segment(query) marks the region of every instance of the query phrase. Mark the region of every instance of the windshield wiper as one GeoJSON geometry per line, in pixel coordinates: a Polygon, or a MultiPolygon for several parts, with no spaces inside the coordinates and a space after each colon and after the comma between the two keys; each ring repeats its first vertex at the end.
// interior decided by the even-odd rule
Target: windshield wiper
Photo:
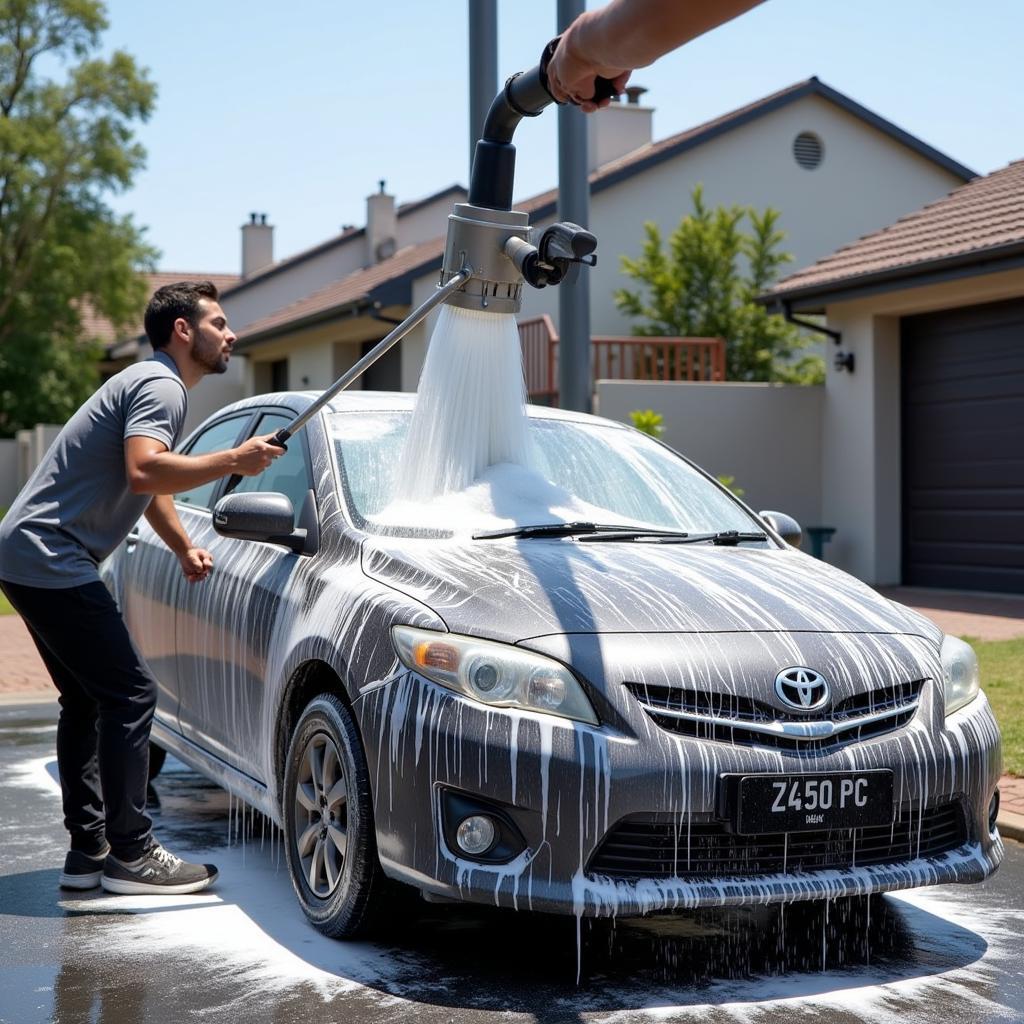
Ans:
{"type": "Polygon", "coordinates": [[[662,530],[640,526],[634,527],[627,524],[599,524],[583,521],[541,524],[504,528],[499,530],[478,532],[472,535],[473,539],[494,539],[510,537],[521,538],[552,538],[582,535],[579,539],[625,539],[640,536],[668,537],[681,539],[688,537],[686,533],[679,531],[662,530]]]}
{"type": "Polygon", "coordinates": [[[580,537],[580,542],[628,541],[649,541],[655,543],[695,543],[708,542],[720,546],[734,546],[742,542],[767,541],[767,535],[761,532],[740,532],[735,530],[692,534],[668,531],[642,530],[633,531],[621,529],[615,533],[591,535],[580,537]]]}

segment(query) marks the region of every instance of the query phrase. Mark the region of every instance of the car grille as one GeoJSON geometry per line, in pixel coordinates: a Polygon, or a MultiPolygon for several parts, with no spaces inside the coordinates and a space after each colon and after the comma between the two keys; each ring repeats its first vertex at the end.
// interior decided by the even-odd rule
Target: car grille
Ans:
{"type": "Polygon", "coordinates": [[[700,739],[818,754],[829,752],[851,743],[883,736],[907,725],[916,713],[924,679],[874,689],[846,699],[819,713],[790,713],[746,696],[626,681],[625,686],[647,713],[661,728],[676,734],[700,739]],[[807,733],[816,728],[831,735],[812,735],[807,733]]]}
{"type": "Polygon", "coordinates": [[[624,819],[611,830],[592,857],[587,873],[629,879],[680,877],[694,880],[848,868],[875,865],[897,865],[918,858],[934,857],[967,843],[969,832],[961,803],[953,802],[926,809],[923,815],[905,811],[902,819],[893,825],[860,828],[772,834],[743,835],[727,832],[722,821],[693,822],[688,831],[686,825],[664,820],[624,819]]]}

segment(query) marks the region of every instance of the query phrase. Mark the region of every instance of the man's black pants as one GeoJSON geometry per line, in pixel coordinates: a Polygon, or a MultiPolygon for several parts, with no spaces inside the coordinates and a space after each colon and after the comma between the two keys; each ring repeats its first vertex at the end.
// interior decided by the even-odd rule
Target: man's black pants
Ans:
{"type": "Polygon", "coordinates": [[[0,581],[0,586],[26,624],[59,693],[60,712],[56,744],[65,818],[72,849],[92,854],[104,849],[104,835],[119,860],[136,860],[150,842],[151,822],[145,811],[148,774],[150,729],[157,697],[157,683],[133,643],[115,602],[102,582],[61,589],[44,589],[0,581]]]}

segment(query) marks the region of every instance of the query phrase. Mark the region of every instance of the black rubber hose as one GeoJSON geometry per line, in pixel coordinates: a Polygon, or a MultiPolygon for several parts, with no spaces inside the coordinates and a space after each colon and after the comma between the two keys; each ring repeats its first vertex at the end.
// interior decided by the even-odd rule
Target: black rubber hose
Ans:
{"type": "MultiPolygon", "coordinates": [[[[473,205],[491,209],[511,210],[515,163],[515,149],[510,140],[523,117],[535,117],[555,101],[548,89],[547,68],[561,37],[557,37],[547,44],[538,65],[529,71],[513,75],[494,99],[485,119],[482,135],[475,148],[468,202],[473,205]]],[[[608,80],[598,78],[595,83],[595,101],[617,94],[613,84],[608,80]]]]}

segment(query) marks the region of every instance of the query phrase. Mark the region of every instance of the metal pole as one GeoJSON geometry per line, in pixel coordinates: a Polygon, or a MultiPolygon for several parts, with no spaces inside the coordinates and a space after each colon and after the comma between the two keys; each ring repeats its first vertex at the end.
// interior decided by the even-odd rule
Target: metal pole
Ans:
{"type": "Polygon", "coordinates": [[[498,92],[498,37],[497,0],[468,0],[469,26],[469,96],[470,104],[469,127],[469,165],[471,174],[476,142],[481,137],[484,123],[490,104],[498,92]]]}
{"type": "MultiPolygon", "coordinates": [[[[590,322],[589,273],[576,270],[574,281],[562,283],[559,287],[559,404],[564,409],[589,412],[592,400],[592,387],[590,363],[590,322]]],[[[589,226],[589,201],[587,127],[585,116],[577,107],[568,104],[558,107],[559,190],[557,215],[560,221],[568,220],[585,228],[589,226]]],[[[557,0],[558,29],[561,33],[585,8],[585,0],[557,0]]]]}

